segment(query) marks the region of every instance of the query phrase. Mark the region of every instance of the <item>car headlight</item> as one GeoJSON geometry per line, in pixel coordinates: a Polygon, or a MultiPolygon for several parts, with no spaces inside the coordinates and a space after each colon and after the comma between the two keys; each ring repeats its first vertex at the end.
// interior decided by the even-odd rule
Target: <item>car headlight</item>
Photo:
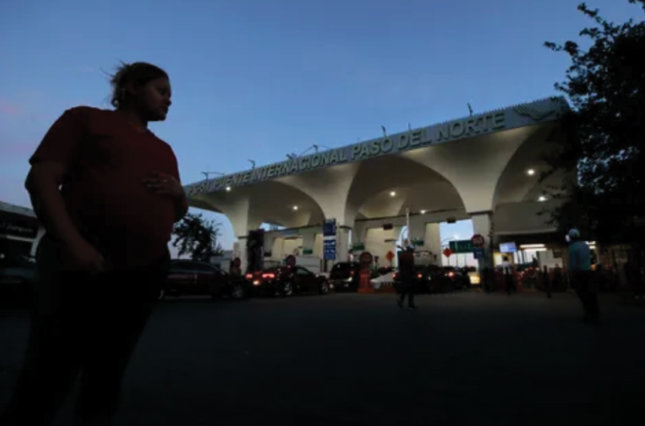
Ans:
{"type": "Polygon", "coordinates": [[[354,277],[351,277],[344,280],[344,281],[349,283],[352,282],[353,278],[354,277]]]}

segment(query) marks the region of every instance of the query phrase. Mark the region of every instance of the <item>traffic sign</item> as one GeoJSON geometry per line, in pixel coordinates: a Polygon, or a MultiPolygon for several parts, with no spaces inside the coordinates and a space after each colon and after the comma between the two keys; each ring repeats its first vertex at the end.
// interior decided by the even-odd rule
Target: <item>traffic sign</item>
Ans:
{"type": "Polygon", "coordinates": [[[387,260],[391,262],[394,258],[395,256],[394,254],[391,250],[387,252],[385,257],[386,257],[387,260]]]}
{"type": "Polygon", "coordinates": [[[449,242],[449,246],[450,248],[453,253],[468,253],[473,251],[473,244],[471,240],[459,240],[455,241],[451,241],[449,242]]]}
{"type": "Polygon", "coordinates": [[[485,251],[483,247],[475,247],[473,251],[474,257],[476,259],[484,259],[485,257],[485,251]]]}
{"type": "Polygon", "coordinates": [[[447,257],[450,257],[453,252],[452,251],[450,248],[445,248],[442,253],[447,257]]]}
{"type": "Polygon", "coordinates": [[[336,219],[327,219],[324,221],[323,228],[323,236],[336,236],[336,219]]]}
{"type": "Polygon", "coordinates": [[[335,260],[336,258],[336,240],[334,239],[325,239],[323,240],[324,246],[324,259],[329,260],[335,260]]]}
{"type": "Polygon", "coordinates": [[[485,238],[480,234],[476,234],[472,236],[471,241],[473,246],[476,247],[483,247],[485,243],[485,238]]]}

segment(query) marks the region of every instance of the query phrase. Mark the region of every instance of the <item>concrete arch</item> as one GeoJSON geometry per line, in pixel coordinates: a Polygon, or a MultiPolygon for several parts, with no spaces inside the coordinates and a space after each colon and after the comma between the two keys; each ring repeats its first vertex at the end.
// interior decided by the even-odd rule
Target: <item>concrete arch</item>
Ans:
{"type": "Polygon", "coordinates": [[[422,210],[458,210],[464,208],[464,203],[457,190],[451,182],[438,172],[432,168],[403,156],[394,155],[376,158],[362,163],[353,180],[347,196],[347,215],[346,220],[350,223],[357,217],[362,219],[367,218],[395,216],[403,214],[407,208],[414,212],[422,210]],[[395,191],[397,195],[391,198],[389,191],[395,191]]]}

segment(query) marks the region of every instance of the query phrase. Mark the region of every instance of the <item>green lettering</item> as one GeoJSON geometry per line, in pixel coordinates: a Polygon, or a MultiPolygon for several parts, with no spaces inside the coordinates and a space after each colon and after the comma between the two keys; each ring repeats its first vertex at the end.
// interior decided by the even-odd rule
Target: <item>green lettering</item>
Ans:
{"type": "Polygon", "coordinates": [[[499,112],[494,115],[493,120],[493,129],[497,129],[504,128],[505,126],[505,116],[504,112],[499,112]]]}
{"type": "Polygon", "coordinates": [[[438,129],[438,136],[437,141],[442,141],[450,138],[450,134],[449,125],[447,124],[442,124],[438,129]]]}
{"type": "Polygon", "coordinates": [[[360,152],[361,148],[362,145],[358,144],[352,147],[352,159],[356,159],[358,156],[360,152]]]}
{"type": "Polygon", "coordinates": [[[450,132],[452,137],[459,137],[463,135],[464,131],[464,126],[463,122],[459,121],[458,121],[454,123],[453,123],[450,128],[450,132]]]}
{"type": "Polygon", "coordinates": [[[391,139],[387,138],[383,140],[381,144],[381,151],[385,153],[389,152],[393,149],[394,145],[391,139]]]}
{"type": "Polygon", "coordinates": [[[370,145],[370,154],[371,156],[375,156],[378,154],[379,154],[381,148],[380,145],[380,141],[373,141],[370,145]]]}

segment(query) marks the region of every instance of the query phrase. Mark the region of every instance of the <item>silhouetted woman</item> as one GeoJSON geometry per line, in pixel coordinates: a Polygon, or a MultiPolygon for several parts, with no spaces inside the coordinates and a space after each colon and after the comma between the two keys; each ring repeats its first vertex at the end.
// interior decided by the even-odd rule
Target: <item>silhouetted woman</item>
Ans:
{"type": "Polygon", "coordinates": [[[12,399],[1,423],[5,425],[50,425],[76,379],[81,378],[75,413],[77,425],[110,425],[117,407],[124,370],[147,320],[167,272],[169,257],[167,245],[174,222],[182,218],[188,207],[179,177],[176,159],[171,147],[148,130],[148,122],[165,120],[171,101],[171,87],[167,73],[155,65],[140,62],[122,65],[112,79],[114,111],[81,106],[69,109],[53,124],[29,161],[31,165],[26,184],[34,210],[47,231],[38,247],[37,258],[41,279],[35,290],[36,297],[26,358],[12,399]]]}

